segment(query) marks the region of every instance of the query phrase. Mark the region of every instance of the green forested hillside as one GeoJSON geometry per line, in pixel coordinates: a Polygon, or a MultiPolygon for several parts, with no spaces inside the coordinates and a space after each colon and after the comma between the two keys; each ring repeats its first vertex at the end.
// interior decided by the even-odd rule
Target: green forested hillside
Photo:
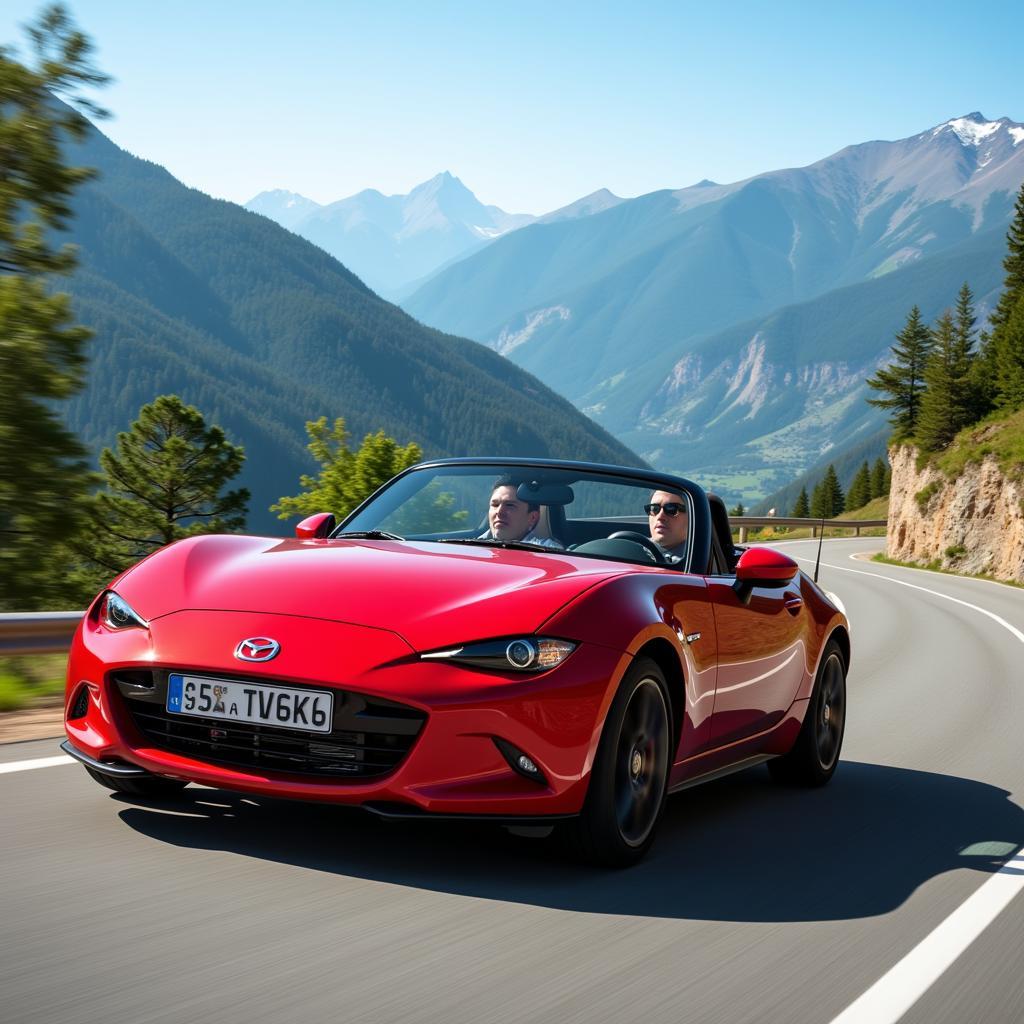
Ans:
{"type": "Polygon", "coordinates": [[[825,473],[829,464],[833,465],[843,490],[847,492],[859,468],[865,460],[870,467],[879,458],[886,459],[887,442],[890,432],[889,427],[883,427],[862,440],[850,445],[842,444],[831,450],[799,477],[750,508],[750,515],[765,515],[769,509],[775,508],[778,516],[789,516],[802,488],[810,495],[825,473]]]}
{"type": "Polygon", "coordinates": [[[966,279],[977,297],[979,310],[990,308],[999,288],[1005,232],[997,229],[974,237],[937,255],[873,280],[836,290],[809,302],[789,306],[704,339],[687,352],[667,351],[609,390],[601,418],[627,443],[653,463],[684,472],[711,485],[729,499],[756,503],[768,492],[772,504],[786,501],[772,492],[807,470],[813,475],[818,468],[853,450],[850,476],[862,461],[861,446],[882,429],[885,414],[866,405],[864,381],[885,357],[905,318],[908,304],[917,300],[926,319],[936,319],[966,279]]]}
{"type": "Polygon", "coordinates": [[[70,157],[100,170],[100,179],[81,190],[71,237],[80,247],[80,268],[69,284],[78,318],[97,332],[90,346],[89,389],[70,404],[69,422],[94,449],[107,444],[132,421],[141,405],[160,393],[177,393],[245,445],[248,458],[241,482],[252,490],[250,527],[281,531],[267,510],[270,502],[295,491],[299,474],[313,468],[304,449],[304,421],[344,415],[354,437],[382,428],[401,442],[417,441],[428,455],[494,454],[551,455],[635,464],[637,457],[534,378],[479,344],[428,329],[377,296],[327,254],[264,218],[182,186],[162,168],[124,153],[96,131],[70,157]]]}

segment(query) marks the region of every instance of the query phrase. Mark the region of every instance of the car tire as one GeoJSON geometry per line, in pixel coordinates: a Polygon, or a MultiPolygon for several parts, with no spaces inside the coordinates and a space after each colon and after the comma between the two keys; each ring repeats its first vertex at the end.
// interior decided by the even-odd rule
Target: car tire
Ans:
{"type": "Polygon", "coordinates": [[[845,728],[846,708],[846,667],[841,650],[835,641],[829,641],[822,656],[808,708],[800,731],[792,749],[786,754],[768,762],[768,769],[774,779],[783,783],[808,787],[819,787],[829,783],[838,763],[845,728]]]}
{"type": "Polygon", "coordinates": [[[639,862],[651,847],[664,806],[672,751],[672,722],[665,678],[659,666],[650,659],[638,659],[627,672],[615,696],[605,722],[584,805],[580,815],[567,825],[566,837],[575,856],[602,867],[623,868],[639,862]]]}
{"type": "Polygon", "coordinates": [[[186,782],[155,775],[122,777],[106,774],[84,764],[85,771],[98,783],[108,789],[127,795],[145,797],[169,797],[177,794],[185,788],[186,782]]]}

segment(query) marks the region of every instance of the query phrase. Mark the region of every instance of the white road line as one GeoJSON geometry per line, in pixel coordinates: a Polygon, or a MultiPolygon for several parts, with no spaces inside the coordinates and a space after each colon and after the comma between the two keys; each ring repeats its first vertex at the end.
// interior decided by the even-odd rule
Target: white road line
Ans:
{"type": "Polygon", "coordinates": [[[1024,887],[1024,853],[1019,852],[870,988],[830,1023],[833,1024],[893,1024],[901,1018],[999,914],[1024,887]]]}
{"type": "MultiPolygon", "coordinates": [[[[967,575],[949,571],[940,572],[916,566],[886,563],[875,563],[885,565],[889,568],[921,573],[928,573],[933,577],[946,577],[976,583],[995,586],[1007,590],[1019,590],[1013,583],[967,575]]],[[[863,552],[862,554],[868,554],[871,552],[863,552]]],[[[855,555],[848,556],[853,559],[855,555]]]]}
{"type": "Polygon", "coordinates": [[[64,755],[53,757],[11,762],[0,763],[0,774],[17,772],[60,765],[76,763],[75,759],[64,755]]]}
{"type": "MultiPolygon", "coordinates": [[[[1018,851],[994,876],[980,886],[977,890],[872,986],[829,1024],[895,1024],[945,972],[1024,887],[1024,852],[1018,851]]],[[[822,562],[829,568],[866,576],[924,592],[966,607],[991,619],[1007,630],[1020,642],[1024,644],[1024,633],[999,616],[984,608],[932,589],[881,574],[822,562]]],[[[815,559],[797,558],[807,563],[815,559]]]]}
{"type": "MultiPolygon", "coordinates": [[[[961,600],[936,590],[893,578],[878,572],[870,572],[827,563],[821,563],[824,567],[866,576],[924,592],[941,598],[971,609],[993,620],[1006,629],[1022,643],[1024,643],[1024,633],[1001,617],[990,611],[972,603],[961,600]]],[[[795,556],[798,561],[811,562],[815,559],[803,558],[795,556]]]]}

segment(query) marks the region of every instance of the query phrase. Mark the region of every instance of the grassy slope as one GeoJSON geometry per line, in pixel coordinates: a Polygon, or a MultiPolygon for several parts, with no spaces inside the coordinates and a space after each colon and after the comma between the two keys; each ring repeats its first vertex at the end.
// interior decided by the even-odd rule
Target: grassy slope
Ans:
{"type": "Polygon", "coordinates": [[[961,475],[969,464],[981,462],[989,454],[995,458],[1007,479],[1020,483],[1024,480],[1024,408],[1010,413],[997,413],[961,431],[947,449],[928,460],[952,480],[961,475]]]}

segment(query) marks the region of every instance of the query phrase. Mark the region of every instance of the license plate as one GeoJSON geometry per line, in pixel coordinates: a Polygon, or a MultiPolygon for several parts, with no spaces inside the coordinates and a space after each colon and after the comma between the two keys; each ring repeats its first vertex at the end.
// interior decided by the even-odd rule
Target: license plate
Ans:
{"type": "Polygon", "coordinates": [[[171,673],[169,677],[166,709],[169,713],[328,733],[332,727],[333,694],[327,691],[301,690],[255,683],[171,673]]]}

